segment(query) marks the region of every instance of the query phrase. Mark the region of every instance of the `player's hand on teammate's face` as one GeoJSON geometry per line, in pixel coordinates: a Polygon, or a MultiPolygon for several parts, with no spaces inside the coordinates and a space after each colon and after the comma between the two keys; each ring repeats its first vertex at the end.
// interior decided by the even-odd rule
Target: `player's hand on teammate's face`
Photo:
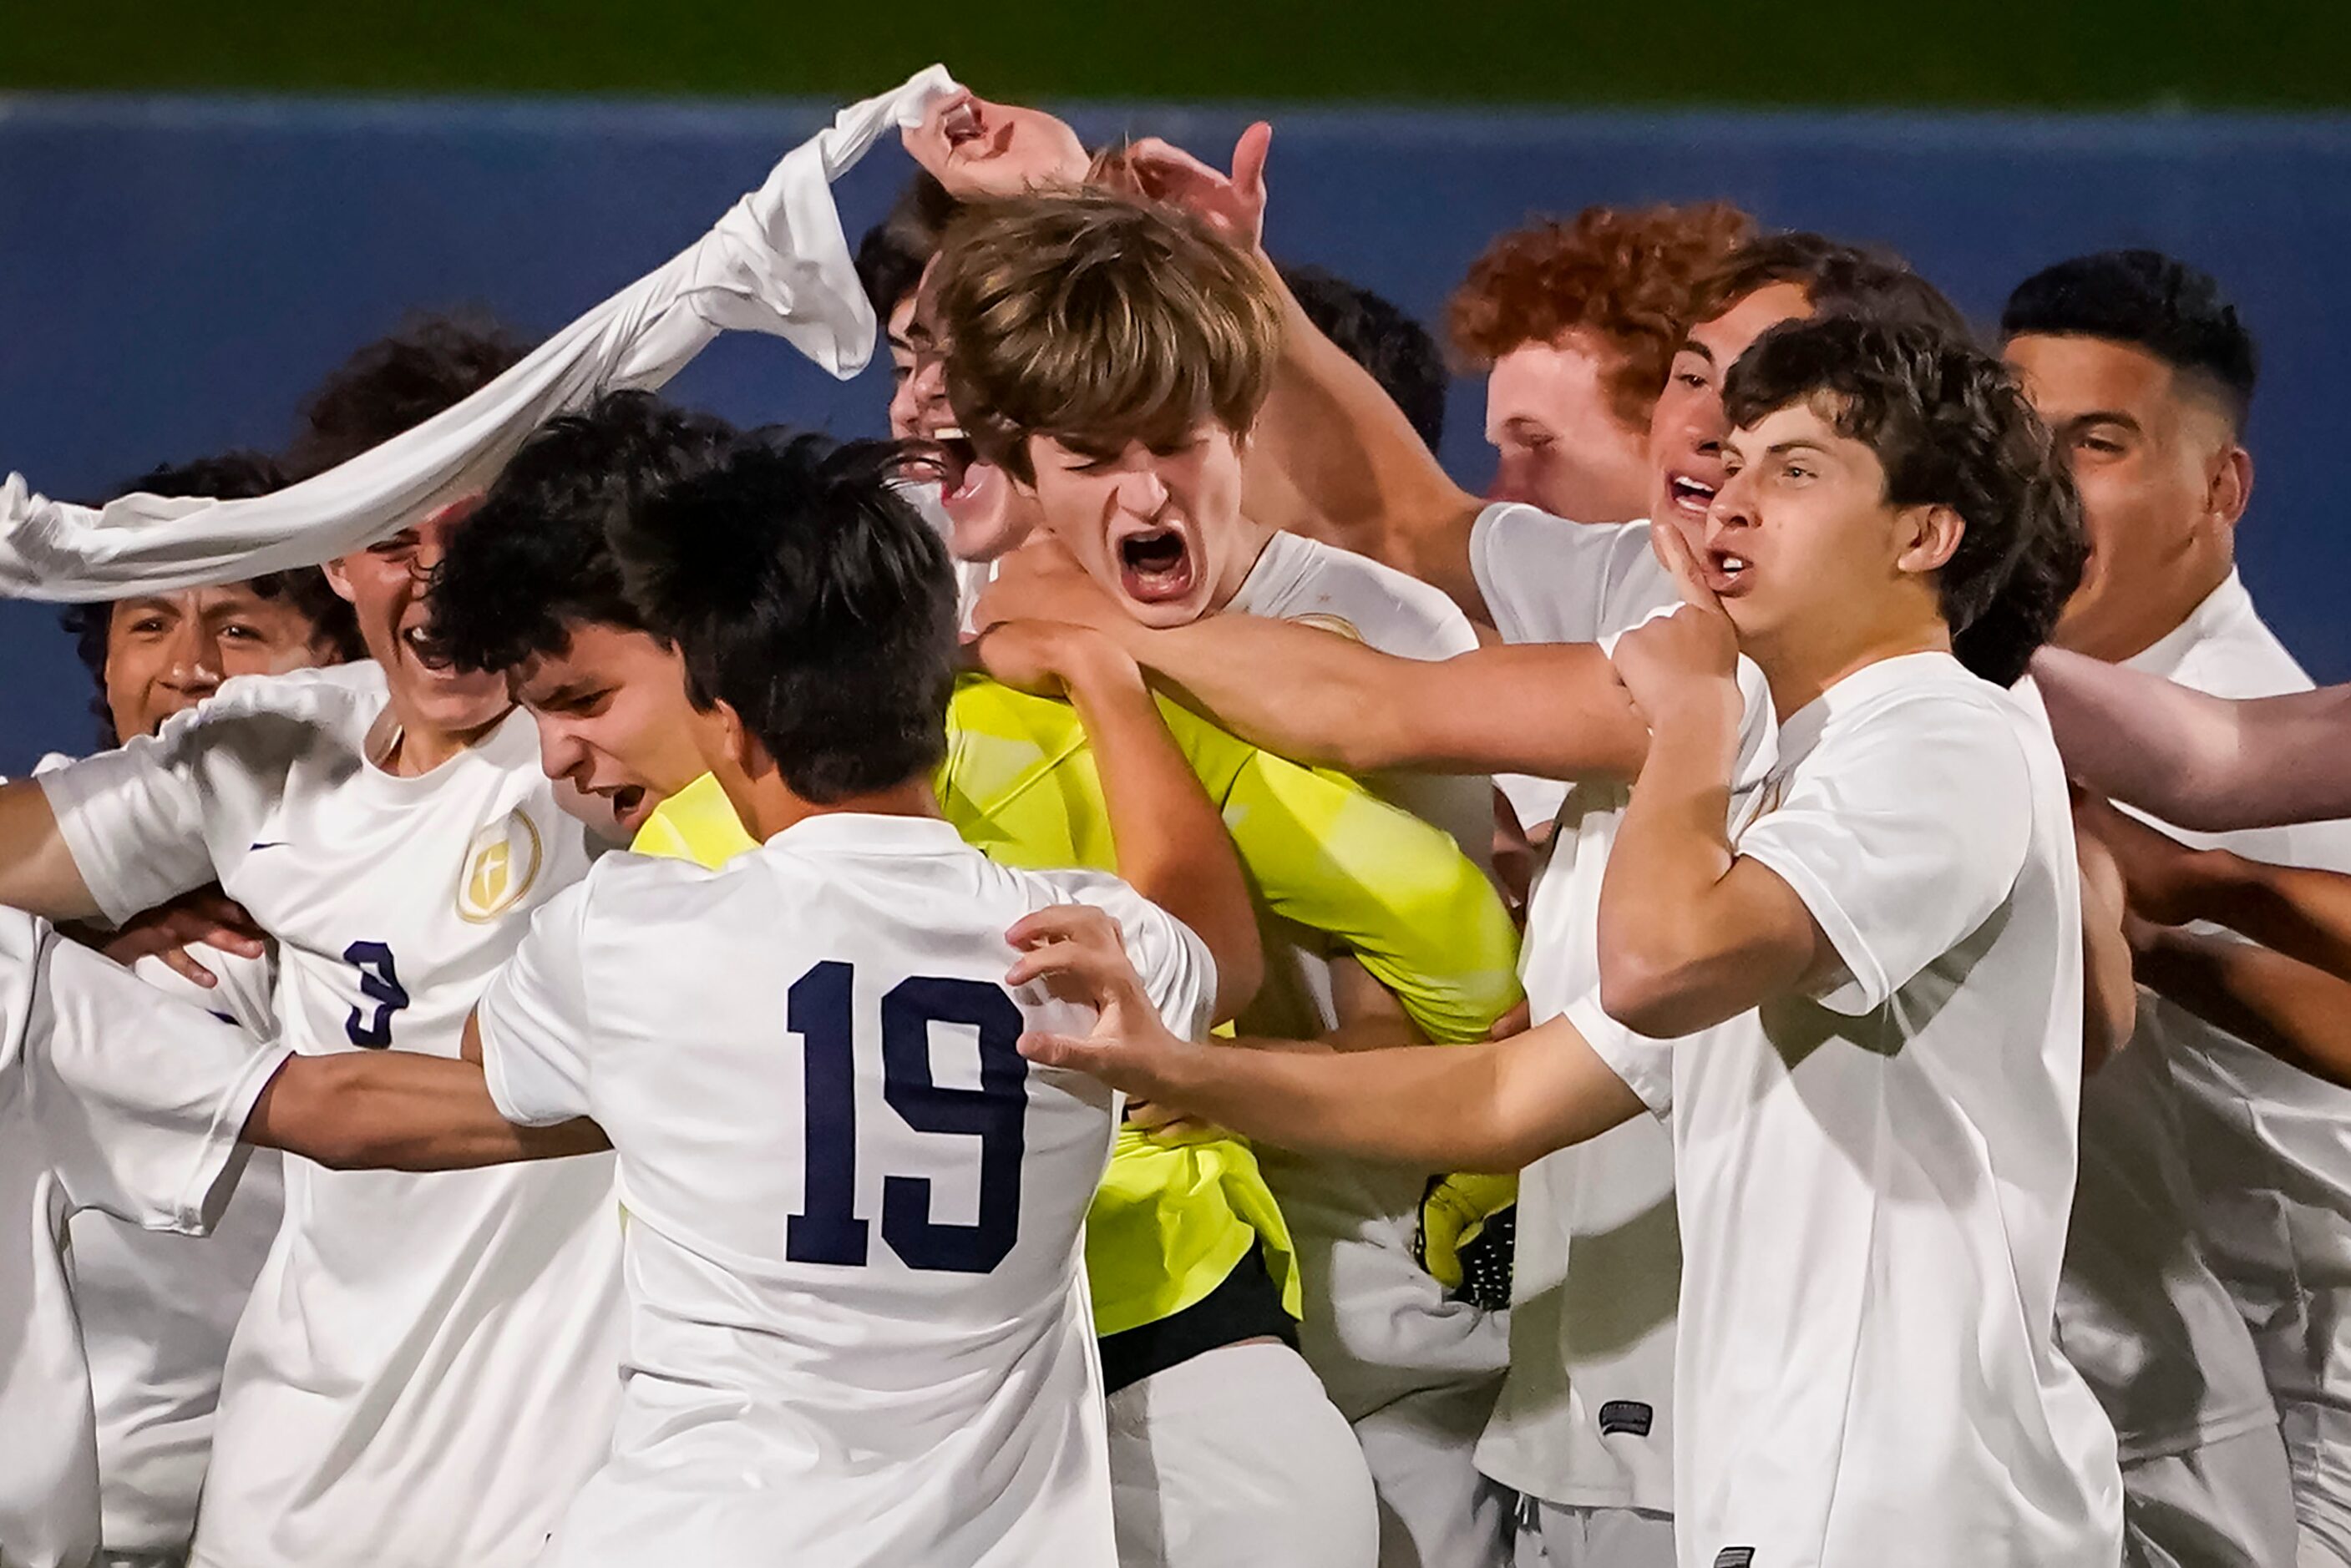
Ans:
{"type": "Polygon", "coordinates": [[[217,984],[217,976],[187,950],[199,943],[244,958],[259,959],[266,951],[264,934],[243,907],[231,899],[215,884],[183,895],[133,918],[111,932],[78,925],[62,928],[69,936],[126,967],[146,957],[157,957],[183,978],[209,990],[217,984]]]}
{"type": "Polygon", "coordinates": [[[1139,192],[1151,199],[1185,209],[1206,222],[1233,244],[1251,252],[1261,246],[1268,196],[1264,172],[1272,132],[1270,124],[1259,120],[1246,129],[1235,146],[1230,173],[1220,171],[1186,151],[1155,137],[1139,140],[1126,150],[1125,163],[1139,192]]]}
{"type": "Polygon", "coordinates": [[[1662,724],[1689,718],[1719,722],[1726,708],[1734,729],[1739,716],[1736,668],[1738,654],[1736,628],[1700,575],[1695,557],[1677,527],[1666,526],[1652,530],[1653,545],[1685,600],[1672,614],[1655,617],[1620,638],[1611,654],[1614,669],[1654,732],[1662,724]]]}
{"type": "Polygon", "coordinates": [[[1090,163],[1082,143],[1065,123],[1041,110],[992,103],[967,92],[932,103],[917,126],[902,130],[902,140],[910,155],[959,201],[1019,194],[1028,191],[1082,183],[1090,163]]]}
{"type": "Polygon", "coordinates": [[[1010,929],[1007,938],[1020,953],[1006,980],[1013,987],[1041,980],[1057,996],[1094,1006],[1098,1015],[1092,1029],[1084,1038],[1030,1031],[1019,1042],[1022,1054],[1041,1064],[1087,1073],[1134,1097],[1163,1103],[1173,1101],[1167,1070],[1188,1046],[1170,1033],[1142,988],[1115,919],[1090,905],[1058,905],[1030,914],[1010,929]]]}
{"type": "Polygon", "coordinates": [[[1049,621],[1094,628],[1123,643],[1124,637],[1140,630],[1139,624],[1057,539],[1040,532],[998,560],[995,576],[977,599],[973,624],[984,628],[1011,621],[1049,621]]]}

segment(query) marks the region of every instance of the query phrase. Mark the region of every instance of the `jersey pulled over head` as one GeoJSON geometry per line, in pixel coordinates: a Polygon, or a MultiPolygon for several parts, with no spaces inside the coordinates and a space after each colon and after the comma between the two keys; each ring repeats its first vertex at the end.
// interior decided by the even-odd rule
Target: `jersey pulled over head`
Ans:
{"type": "MultiPolygon", "coordinates": [[[[1805,430],[1768,428],[1791,410],[1870,450],[1882,472],[1881,509],[1948,514],[1933,566],[1916,575],[1930,587],[1957,657],[1977,675],[2006,686],[2021,677],[2079,579],[2086,551],[2076,495],[2043,425],[2007,368],[1970,342],[1931,327],[1835,317],[1781,326],[1763,334],[1732,369],[1725,387],[1725,412],[1753,452],[1733,452],[1732,462],[1758,474],[1740,497],[1718,497],[1714,514],[1728,535],[1778,496],[1794,497],[1811,477],[1776,460],[1783,446],[1805,444],[1805,430]]],[[[1816,563],[1829,575],[1867,566],[1850,557],[1816,563]]],[[[1710,565],[1720,570],[1740,546],[1726,550],[1709,540],[1710,565]]],[[[1742,593],[1726,604],[1746,637],[1752,614],[1741,616],[1742,593]]],[[[1804,573],[1816,592],[1824,576],[1804,573]]]]}
{"type": "Polygon", "coordinates": [[[747,782],[775,773],[798,801],[824,807],[926,780],[946,754],[946,713],[956,664],[957,625],[954,579],[943,544],[890,483],[899,452],[886,442],[837,442],[821,435],[761,430],[745,434],[713,468],[652,496],[609,532],[629,596],[653,632],[678,648],[693,703],[726,720],[729,755],[707,759],[741,811],[747,782]]]}

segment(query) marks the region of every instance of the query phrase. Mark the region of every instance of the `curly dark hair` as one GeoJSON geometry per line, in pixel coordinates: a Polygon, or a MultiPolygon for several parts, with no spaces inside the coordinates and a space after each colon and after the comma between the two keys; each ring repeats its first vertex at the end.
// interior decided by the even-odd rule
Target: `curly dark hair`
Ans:
{"type": "Polygon", "coordinates": [[[714,467],[665,488],[617,523],[611,535],[629,595],[653,631],[676,645],[686,669],[689,698],[703,710],[724,701],[758,739],[795,794],[825,805],[926,776],[946,755],[946,713],[958,659],[955,582],[944,543],[893,484],[904,458],[895,442],[836,441],[820,434],[769,428],[744,433],[714,467]]]}
{"type": "Polygon", "coordinates": [[[1754,234],[1753,219],[1725,202],[1627,209],[1590,206],[1571,220],[1543,218],[1496,237],[1479,256],[1447,306],[1447,329],[1455,352],[1466,366],[1481,369],[1527,341],[1548,342],[1579,327],[1597,334],[1623,358],[1606,377],[1611,403],[1618,417],[1633,427],[1646,427],[1676,350],[1694,316],[1698,286],[1754,234]]]}
{"type": "Polygon", "coordinates": [[[327,376],[304,402],[298,431],[284,462],[292,479],[308,478],[361,454],[454,405],[526,357],[531,346],[486,314],[475,310],[411,315],[393,333],[360,347],[327,376]]]}
{"type": "Polygon", "coordinates": [[[2088,553],[2079,504],[2066,465],[2010,369],[1968,340],[1928,326],[1834,316],[1782,324],[1763,334],[1735,364],[1725,382],[1725,414],[1742,428],[1791,403],[1810,402],[1841,434],[1869,446],[1886,469],[1887,499],[1893,505],[1949,505],[1964,521],[1963,536],[1935,580],[1957,655],[1974,673],[2004,686],[2018,680],[2077,584],[2088,553]]]}
{"type": "Polygon", "coordinates": [[[1367,370],[1402,411],[1432,452],[1441,444],[1448,374],[1434,337],[1420,323],[1385,297],[1317,265],[1282,265],[1279,273],[1308,319],[1340,348],[1367,370]]]}
{"type": "Polygon", "coordinates": [[[647,625],[624,591],[620,565],[608,542],[610,529],[662,487],[713,466],[736,432],[717,417],[669,406],[645,391],[607,393],[584,410],[549,420],[519,448],[477,506],[454,531],[430,586],[428,642],[437,654],[465,670],[507,670],[569,647],[574,627],[587,622],[643,631],[647,625]]]}
{"type": "MultiPolygon", "coordinates": [[[[162,464],[115,488],[114,495],[135,493],[233,500],[266,494],[284,487],[290,481],[276,459],[257,451],[237,449],[181,464],[162,464]]],[[[337,662],[367,658],[351,607],[332,590],[320,569],[308,566],[258,576],[246,584],[261,599],[284,599],[311,625],[311,642],[327,649],[337,662]]],[[[126,739],[116,733],[104,687],[114,606],[104,602],[67,607],[60,614],[61,626],[75,638],[77,655],[98,688],[90,708],[98,720],[100,749],[111,749],[126,739]]]]}
{"type": "Polygon", "coordinates": [[[2003,309],[2000,327],[2003,339],[2027,334],[2082,336],[2140,347],[2179,371],[2199,379],[2219,395],[2239,432],[2249,412],[2259,372],[2259,347],[2211,275],[2154,249],[2132,249],[2076,257],[2047,267],[2019,285],[2003,309]]]}
{"type": "Polygon", "coordinates": [[[1697,284],[1690,321],[1706,322],[1721,315],[1745,296],[1773,284],[1787,283],[1802,287],[1816,316],[1844,315],[1869,317],[1887,322],[1925,324],[1963,342],[1975,336],[1962,314],[1938,289],[1890,251],[1850,244],[1813,233],[1795,230],[1752,239],[1731,252],[1713,272],[1697,284]]]}

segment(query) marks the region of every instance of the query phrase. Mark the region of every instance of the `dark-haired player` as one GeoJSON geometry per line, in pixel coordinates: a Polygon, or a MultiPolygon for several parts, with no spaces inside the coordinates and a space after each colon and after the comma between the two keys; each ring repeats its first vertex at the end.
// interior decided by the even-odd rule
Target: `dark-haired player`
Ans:
{"type": "MultiPolygon", "coordinates": [[[[1551,1023],[1492,1044],[1329,1059],[1174,1041],[1134,1004],[1113,948],[1089,949],[1083,914],[1062,922],[1073,970],[1095,978],[1104,1019],[1092,1038],[1025,1042],[1032,1059],[1078,1067],[1278,1141],[1504,1169],[1649,1110],[1671,1116],[1683,1255],[1677,1396],[1676,1544],[1682,1568],[1744,1563],[2112,1565],[2120,1551],[2121,1498],[2111,1428],[2054,1343],[2053,1313],[2074,1171],[2083,1016],[2082,917],[2064,774],[2038,706],[1978,676],[2012,679],[2057,612],[2037,580],[1997,649],[1979,639],[1962,664],[1959,633],[2000,613],[2022,557],[2079,566],[2078,520],[2044,429],[1996,361],[1933,330],[1836,319],[1768,333],[1730,374],[1724,479],[1695,547],[1677,531],[1658,537],[1688,605],[1625,635],[1611,655],[1648,733],[1598,900],[1596,985],[1551,1023]],[[1761,667],[1778,721],[1778,755],[1758,792],[1734,810],[1741,651],[1761,667]]],[[[1534,736],[1559,723],[1540,669],[1582,651],[1519,648],[1468,656],[1498,676],[1515,659],[1529,675],[1515,698],[1483,686],[1487,722],[1534,736]]],[[[1117,632],[1150,663],[1190,632],[1117,632]]]]}
{"type": "MultiPolygon", "coordinates": [[[[1031,1071],[1014,1048],[1023,1028],[1083,1015],[1033,985],[1029,916],[1068,898],[1110,911],[1166,1026],[1189,1035],[1207,1025],[1217,988],[1210,953],[1189,929],[1108,876],[1003,869],[961,842],[932,794],[957,656],[954,584],[939,541],[885,483],[890,450],[755,435],[630,513],[611,531],[630,592],[682,659],[706,760],[760,848],[716,873],[675,862],[615,857],[555,901],[484,997],[469,1033],[501,1110],[528,1125],[593,1116],[619,1151],[632,1322],[618,1433],[610,1458],[570,1506],[549,1550],[555,1563],[747,1561],[779,1549],[837,1564],[1109,1563],[1113,1536],[1098,1369],[1078,1262],[1081,1220],[1110,1152],[1115,1102],[1068,1075],[1031,1071]]],[[[1245,902],[1237,864],[1213,810],[1196,789],[1184,821],[1197,870],[1245,902]]]]}
{"type": "MultiPolygon", "coordinates": [[[[90,1373],[107,1560],[119,1563],[177,1561],[191,1540],[229,1337],[278,1226],[283,1201],[276,1156],[253,1159],[235,1183],[235,1197],[201,1242],[146,1230],[92,1209],[72,1220],[74,1295],[90,1373]]],[[[238,676],[277,674],[361,656],[350,609],[314,568],[256,579],[69,608],[61,618],[96,685],[101,748],[154,732],[238,676]]],[[[138,961],[148,981],[233,1019],[258,1040],[276,1034],[269,962],[199,945],[182,959],[180,974],[157,955],[138,961]]],[[[236,452],[153,470],[122,488],[161,494],[228,498],[268,493],[287,482],[277,462],[258,452],[236,452]]]]}
{"type": "MultiPolygon", "coordinates": [[[[2224,1541],[2244,1562],[2284,1563],[2296,1552],[2281,1484],[2290,1476],[2303,1563],[2351,1563],[2351,1441],[2335,1432],[2351,1398],[2351,1328],[2339,1322],[2351,1293],[2351,1167],[2339,1135],[2351,1096],[2165,1002],[2146,1005],[2135,1045],[2100,1073],[2085,1096],[2083,1183],[2065,1293],[2067,1343],[2106,1402],[2121,1435],[2132,1506],[2133,1560],[2162,1561],[2224,1541]],[[2251,1330],[2251,1343],[2217,1298],[2206,1261],[2251,1330]]],[[[2088,570],[2052,639],[2061,648],[2230,699],[2307,691],[2307,676],[2262,621],[2235,569],[2233,542],[2254,478],[2243,432],[2258,371],[2255,341],[2213,278],[2154,251],[2124,251],[2063,261],[2020,284],[2001,314],[2006,352],[2071,462],[2092,546],[2088,570]]],[[[2199,839],[2264,862],[2351,870],[2351,824],[2338,821],[2199,839]]],[[[2068,734],[2064,661],[2054,661],[2046,683],[2061,743],[2068,734]]]]}

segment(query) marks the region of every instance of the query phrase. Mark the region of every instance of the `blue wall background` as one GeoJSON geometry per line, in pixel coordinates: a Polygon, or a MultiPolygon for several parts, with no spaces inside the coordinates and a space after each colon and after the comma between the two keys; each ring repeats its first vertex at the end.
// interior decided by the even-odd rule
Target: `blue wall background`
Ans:
{"type": "MultiPolygon", "coordinates": [[[[478,303],[526,329],[546,332],[682,247],[831,109],[810,104],[716,108],[550,103],[192,100],[0,96],[0,462],[53,494],[89,495],[159,462],[286,439],[301,393],[346,352],[413,308],[478,303]]],[[[2351,678],[2351,628],[2335,608],[2351,549],[2336,521],[2351,318],[2341,259],[2351,247],[2351,119],[2336,118],[1453,113],[1363,110],[1276,113],[1271,239],[1282,258],[1325,264],[1430,319],[1486,238],[1533,213],[1610,202],[1729,198],[1773,225],[1811,227],[1895,246],[1984,321],[2015,281],[2047,262],[2091,249],[2145,244],[2178,252],[2219,274],[2262,337],[2266,366],[2252,426],[2258,486],[2240,542],[2245,574],[2270,620],[2321,680],[2351,678]]],[[[836,384],[777,341],[721,341],[672,390],[732,416],[880,433],[886,373],[836,384]]],[[[49,607],[0,602],[0,771],[19,771],[42,751],[86,745],[88,686],[49,607]]],[[[1155,132],[1214,156],[1249,118],[1238,112],[1075,107],[1070,116],[1089,138],[1155,132]]],[[[884,208],[909,165],[886,145],[851,175],[840,192],[852,236],[884,208]]],[[[1478,389],[1457,388],[1444,456],[1467,483],[1486,480],[1478,389]]]]}

